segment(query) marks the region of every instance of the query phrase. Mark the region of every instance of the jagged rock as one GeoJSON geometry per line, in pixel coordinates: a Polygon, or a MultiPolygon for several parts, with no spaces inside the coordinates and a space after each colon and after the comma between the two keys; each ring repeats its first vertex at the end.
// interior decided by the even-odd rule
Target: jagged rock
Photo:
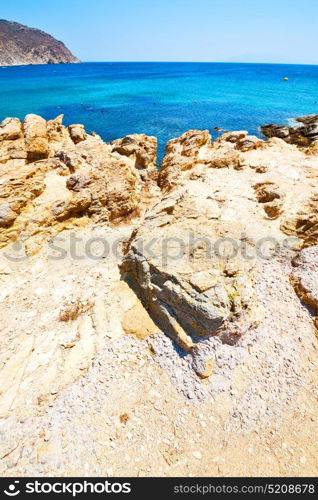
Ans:
{"type": "Polygon", "coordinates": [[[280,191],[278,186],[274,183],[268,182],[263,183],[259,183],[254,186],[256,192],[257,198],[259,202],[264,204],[264,209],[268,216],[272,218],[276,218],[282,211],[283,207],[283,202],[285,195],[284,193],[280,191]]]}
{"type": "Polygon", "coordinates": [[[147,136],[143,134],[133,134],[114,141],[110,143],[112,152],[125,156],[133,161],[138,175],[142,181],[152,180],[156,181],[158,176],[158,172],[156,164],[157,154],[157,137],[147,136]]]}
{"type": "MultiPolygon", "coordinates": [[[[147,205],[153,196],[149,194],[155,185],[154,181],[149,177],[141,178],[136,167],[136,155],[121,154],[112,151],[112,147],[103,142],[99,136],[86,134],[84,127],[80,125],[62,126],[63,115],[47,122],[38,115],[27,115],[23,123],[23,128],[17,119],[6,120],[2,125],[4,140],[0,141],[0,162],[2,166],[0,173],[0,196],[5,201],[1,204],[0,231],[0,246],[6,245],[17,238],[25,242],[29,254],[37,251],[44,242],[56,233],[73,224],[76,227],[87,224],[91,221],[110,222],[129,215],[147,205]],[[148,193],[145,200],[141,202],[144,191],[148,193]]],[[[136,151],[149,151],[149,163],[146,168],[155,168],[156,148],[156,141],[146,136],[138,136],[136,151]],[[145,143],[144,149],[142,145],[143,139],[145,143]]]]}
{"type": "Polygon", "coordinates": [[[299,146],[308,146],[312,142],[318,140],[318,115],[309,115],[301,117],[295,119],[304,125],[297,127],[293,127],[281,126],[274,124],[265,125],[261,127],[263,134],[268,138],[277,137],[283,139],[287,142],[291,144],[295,144],[299,146]]]}
{"type": "Polygon", "coordinates": [[[87,136],[84,126],[80,124],[73,124],[75,125],[71,125],[67,128],[69,129],[70,136],[74,143],[77,144],[80,142],[85,140],[87,136]]]}
{"type": "Polygon", "coordinates": [[[0,204],[0,227],[4,228],[8,227],[13,223],[17,216],[16,212],[12,210],[11,205],[8,203],[3,203],[5,204],[0,204]]]}
{"type": "Polygon", "coordinates": [[[180,180],[180,172],[188,170],[192,170],[194,166],[199,165],[203,166],[206,165],[217,168],[225,168],[229,167],[240,168],[240,153],[233,148],[231,137],[235,138],[237,142],[242,136],[241,132],[229,134],[225,134],[225,138],[223,144],[229,142],[229,146],[224,148],[218,147],[220,145],[220,140],[215,143],[214,149],[211,143],[211,137],[208,131],[190,130],[177,139],[173,139],[167,143],[165,156],[162,163],[162,167],[159,176],[159,184],[162,189],[169,190],[173,188],[180,180]]]}
{"type": "Polygon", "coordinates": [[[309,155],[318,155],[318,140],[314,140],[307,149],[306,152],[309,155]]]}
{"type": "Polygon", "coordinates": [[[264,144],[264,141],[259,139],[258,137],[250,135],[246,135],[246,136],[241,138],[236,141],[236,149],[237,149],[244,152],[260,147],[264,144]]]}
{"type": "Polygon", "coordinates": [[[17,118],[11,118],[9,117],[1,122],[0,127],[0,141],[9,140],[15,140],[20,138],[22,134],[21,125],[21,121],[17,118]]]}

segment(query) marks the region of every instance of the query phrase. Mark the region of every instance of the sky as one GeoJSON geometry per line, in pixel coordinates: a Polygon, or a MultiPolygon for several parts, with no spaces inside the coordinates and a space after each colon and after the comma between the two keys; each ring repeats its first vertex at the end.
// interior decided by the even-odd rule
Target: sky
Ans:
{"type": "Polygon", "coordinates": [[[267,0],[263,2],[259,0],[56,0],[49,2],[42,0],[0,0],[0,18],[14,21],[44,30],[64,42],[73,53],[83,61],[203,61],[291,63],[318,64],[318,0],[267,0]]]}

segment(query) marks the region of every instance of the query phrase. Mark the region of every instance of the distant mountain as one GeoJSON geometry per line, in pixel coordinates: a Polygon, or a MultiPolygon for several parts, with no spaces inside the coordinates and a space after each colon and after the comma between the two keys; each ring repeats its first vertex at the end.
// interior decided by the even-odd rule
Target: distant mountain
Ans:
{"type": "Polygon", "coordinates": [[[260,52],[254,53],[244,53],[234,57],[228,58],[225,62],[251,63],[274,64],[311,64],[315,65],[318,64],[318,60],[316,59],[314,60],[306,57],[306,54],[300,57],[293,53],[287,54],[286,52],[278,53],[262,53],[260,52]]]}
{"type": "Polygon", "coordinates": [[[41,64],[76,63],[80,62],[66,47],[63,42],[57,40],[50,35],[40,30],[22,25],[18,23],[4,20],[0,20],[0,66],[18,65],[41,64]]]}

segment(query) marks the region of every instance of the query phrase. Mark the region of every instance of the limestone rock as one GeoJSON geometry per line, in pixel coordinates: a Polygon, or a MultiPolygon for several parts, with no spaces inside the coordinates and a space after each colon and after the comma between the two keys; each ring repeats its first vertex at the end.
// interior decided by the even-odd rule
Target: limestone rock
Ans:
{"type": "Polygon", "coordinates": [[[4,120],[3,120],[0,125],[0,141],[9,140],[15,140],[20,138],[22,134],[21,125],[21,121],[17,118],[8,118],[4,120]]]}
{"type": "Polygon", "coordinates": [[[110,223],[144,209],[152,198],[149,192],[155,187],[155,179],[140,176],[136,167],[136,159],[143,158],[145,170],[155,168],[156,150],[156,140],[142,136],[134,139],[135,152],[130,155],[120,153],[102,141],[98,135],[88,135],[82,125],[63,126],[63,115],[47,122],[38,115],[27,115],[23,123],[23,128],[17,119],[6,120],[2,124],[3,139],[0,143],[0,162],[2,166],[0,173],[0,191],[1,197],[0,216],[0,245],[3,246],[18,239],[25,243],[28,253],[35,253],[44,242],[66,227],[86,225],[92,221],[110,223]],[[144,156],[148,151],[148,159],[144,156]]]}
{"type": "Polygon", "coordinates": [[[123,329],[126,334],[130,334],[140,339],[148,337],[154,333],[158,332],[158,328],[147,313],[139,300],[135,305],[124,314],[121,321],[123,329]]]}
{"type": "Polygon", "coordinates": [[[71,125],[67,128],[69,129],[70,136],[74,143],[76,144],[80,142],[85,140],[87,136],[84,126],[80,124],[73,124],[75,125],[71,125]]]}
{"type": "Polygon", "coordinates": [[[137,174],[142,181],[157,180],[158,174],[156,163],[157,155],[157,137],[147,136],[143,134],[133,134],[114,141],[109,144],[113,153],[118,153],[119,155],[128,157],[133,162],[137,174]]]}
{"type": "Polygon", "coordinates": [[[26,148],[28,159],[32,160],[36,160],[48,157],[48,148],[47,127],[46,122],[41,116],[30,114],[25,117],[23,128],[26,148]]]}

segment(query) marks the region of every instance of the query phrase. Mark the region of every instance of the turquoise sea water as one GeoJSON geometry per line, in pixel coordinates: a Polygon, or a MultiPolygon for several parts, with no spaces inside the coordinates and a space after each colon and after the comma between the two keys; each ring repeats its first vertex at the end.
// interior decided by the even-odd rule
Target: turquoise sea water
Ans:
{"type": "Polygon", "coordinates": [[[192,128],[209,129],[215,138],[218,134],[212,130],[216,126],[225,130],[244,129],[260,136],[259,126],[270,122],[287,123],[288,119],[304,114],[318,113],[318,66],[224,63],[84,63],[76,65],[29,66],[0,68],[0,119],[10,116],[17,116],[22,119],[27,113],[37,113],[49,120],[62,113],[66,124],[84,123],[88,131],[96,131],[107,141],[133,133],[143,133],[158,136],[161,155],[166,141],[192,128]]]}

